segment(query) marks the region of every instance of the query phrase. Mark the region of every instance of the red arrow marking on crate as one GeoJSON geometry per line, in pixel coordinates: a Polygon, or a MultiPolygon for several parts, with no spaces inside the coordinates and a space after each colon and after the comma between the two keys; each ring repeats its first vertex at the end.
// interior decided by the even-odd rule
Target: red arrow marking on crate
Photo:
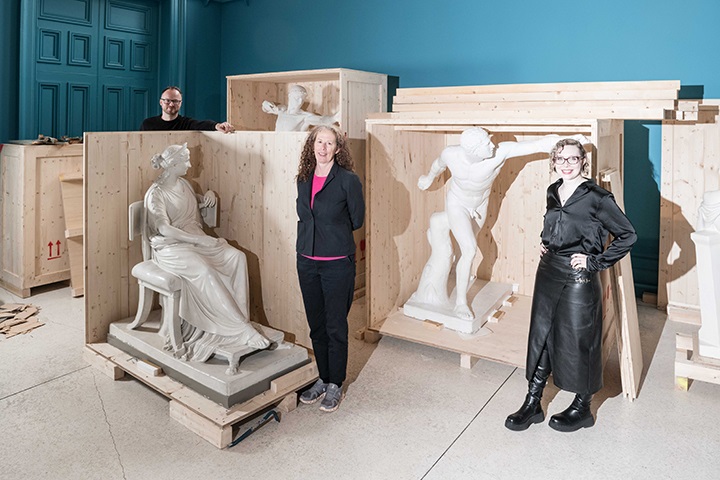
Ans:
{"type": "Polygon", "coordinates": [[[59,240],[54,244],[51,240],[48,244],[49,255],[47,259],[49,260],[61,258],[60,255],[60,247],[61,243],[59,240]],[[57,246],[57,251],[56,256],[52,256],[52,249],[53,245],[57,246]]]}

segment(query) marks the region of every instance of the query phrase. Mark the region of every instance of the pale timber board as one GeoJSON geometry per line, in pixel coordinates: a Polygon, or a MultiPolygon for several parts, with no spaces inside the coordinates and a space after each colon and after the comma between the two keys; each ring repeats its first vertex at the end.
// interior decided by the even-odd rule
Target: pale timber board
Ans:
{"type": "Polygon", "coordinates": [[[423,322],[403,315],[401,310],[393,311],[377,330],[382,334],[418,343],[475,357],[499,362],[521,368],[525,367],[532,298],[518,294],[517,300],[512,307],[502,307],[505,313],[498,323],[486,324],[484,328],[493,332],[487,335],[474,335],[462,334],[446,328],[440,329],[429,327],[423,322]]]}
{"type": "Polygon", "coordinates": [[[720,126],[716,123],[711,124],[664,122],[662,127],[663,135],[663,154],[662,163],[660,252],[658,306],[662,307],[670,304],[681,306],[699,304],[699,290],[697,284],[695,249],[689,236],[697,222],[697,212],[704,192],[717,187],[717,172],[720,167],[719,147],[720,139],[720,126]]]}
{"type": "Polygon", "coordinates": [[[628,100],[583,100],[561,101],[540,100],[512,101],[469,101],[421,103],[417,102],[405,104],[401,103],[393,104],[393,112],[406,112],[439,110],[443,111],[482,110],[497,110],[497,111],[530,109],[549,110],[557,109],[582,110],[607,110],[620,109],[629,110],[634,109],[640,111],[656,109],[674,110],[677,102],[671,97],[670,99],[628,100]]]}
{"type": "Polygon", "coordinates": [[[598,106],[580,107],[560,105],[556,106],[532,107],[522,104],[506,108],[501,104],[496,104],[492,106],[459,104],[446,104],[444,105],[398,105],[398,109],[394,109],[393,114],[407,118],[422,118],[421,114],[443,115],[470,115],[477,112],[482,112],[483,117],[490,119],[499,118],[515,118],[525,120],[529,118],[545,119],[562,116],[566,118],[605,118],[651,120],[665,120],[665,111],[673,109],[656,106],[647,107],[641,106],[598,106]]]}
{"type": "Polygon", "coordinates": [[[612,91],[631,90],[663,90],[672,89],[679,90],[681,85],[679,79],[669,81],[642,81],[620,82],[579,82],[532,84],[506,84],[471,86],[439,87],[408,88],[398,89],[398,94],[403,95],[453,95],[499,93],[532,92],[577,91],[596,91],[608,90],[612,91]]]}
{"type": "Polygon", "coordinates": [[[149,374],[139,368],[134,357],[107,343],[87,344],[85,348],[110,361],[135,378],[172,400],[176,401],[220,427],[230,425],[258,411],[262,408],[282,399],[286,395],[293,392],[314,381],[317,377],[317,368],[314,362],[294,370],[272,381],[271,389],[245,402],[226,408],[214,402],[191,389],[180,382],[166,375],[156,376],[149,374]]]}
{"type": "Polygon", "coordinates": [[[664,89],[608,90],[586,91],[550,91],[461,94],[431,95],[405,95],[405,89],[398,89],[393,99],[393,104],[441,103],[490,102],[560,101],[602,101],[655,100],[672,100],[677,98],[678,89],[664,89]]]}
{"type": "MultiPolygon", "coordinates": [[[[631,259],[629,253],[619,261],[613,268],[612,275],[617,283],[617,291],[618,309],[620,313],[621,329],[621,338],[620,361],[624,392],[632,401],[637,397],[643,366],[643,362],[634,287],[631,259]]],[[[624,210],[624,197],[623,184],[617,169],[609,169],[600,173],[603,180],[607,181],[619,207],[624,210]]]]}

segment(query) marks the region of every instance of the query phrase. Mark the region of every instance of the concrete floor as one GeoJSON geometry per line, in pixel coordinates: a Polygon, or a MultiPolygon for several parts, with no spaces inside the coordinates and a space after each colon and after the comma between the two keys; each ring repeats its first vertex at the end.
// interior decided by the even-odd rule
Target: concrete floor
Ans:
{"type": "MultiPolygon", "coordinates": [[[[569,434],[555,432],[545,424],[535,425],[525,432],[511,432],[503,427],[505,416],[520,406],[527,388],[523,370],[481,360],[470,370],[459,368],[459,355],[387,337],[374,346],[351,339],[348,394],[339,411],[326,415],[313,406],[300,406],[277,423],[267,424],[235,447],[220,451],[169,417],[167,399],[129,377],[115,382],[84,363],[81,355],[84,342],[83,299],[72,299],[68,288],[44,288],[25,301],[0,289],[0,302],[30,303],[41,306],[40,319],[48,324],[28,334],[0,341],[0,479],[261,479],[333,478],[338,479],[608,479],[716,479],[720,470],[720,432],[716,421],[720,404],[720,385],[695,382],[687,393],[673,388],[674,334],[678,326],[666,321],[665,314],[647,305],[638,307],[646,372],[638,400],[632,403],[622,397],[617,362],[611,359],[606,368],[604,389],[597,395],[593,408],[597,417],[596,427],[569,434]]],[[[543,402],[551,415],[567,407],[573,395],[548,388],[543,402]]],[[[361,298],[351,311],[351,331],[363,326],[365,306],[361,298]]]]}

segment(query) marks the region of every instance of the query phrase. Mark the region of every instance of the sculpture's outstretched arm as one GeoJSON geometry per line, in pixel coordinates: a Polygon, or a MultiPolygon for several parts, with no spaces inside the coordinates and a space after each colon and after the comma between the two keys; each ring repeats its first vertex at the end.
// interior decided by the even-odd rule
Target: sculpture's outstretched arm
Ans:
{"type": "Polygon", "coordinates": [[[304,124],[308,126],[318,126],[323,125],[330,126],[336,123],[339,123],[339,112],[333,115],[319,115],[308,112],[303,111],[301,115],[304,115],[304,124]]]}
{"type": "Polygon", "coordinates": [[[262,104],[262,108],[263,112],[270,114],[274,114],[276,115],[279,113],[280,109],[273,103],[269,101],[263,101],[262,104]]]}
{"type": "Polygon", "coordinates": [[[443,158],[442,153],[432,164],[429,173],[426,175],[422,175],[419,177],[417,185],[422,190],[427,190],[433,182],[437,177],[439,175],[446,170],[447,164],[443,158]]]}
{"type": "Polygon", "coordinates": [[[551,134],[532,140],[516,142],[502,142],[498,147],[498,157],[508,158],[528,155],[538,153],[549,153],[558,141],[567,138],[573,139],[578,141],[584,145],[591,144],[590,140],[585,135],[579,134],[568,136],[560,136],[555,134],[551,134]]]}

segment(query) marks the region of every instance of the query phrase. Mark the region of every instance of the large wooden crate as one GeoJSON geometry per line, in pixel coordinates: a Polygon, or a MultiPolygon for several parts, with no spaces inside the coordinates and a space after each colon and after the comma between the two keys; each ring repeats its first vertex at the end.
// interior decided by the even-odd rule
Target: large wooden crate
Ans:
{"type": "MultiPolygon", "coordinates": [[[[454,332],[429,331],[420,322],[406,318],[399,309],[414,291],[430,252],[425,234],[430,214],[444,209],[446,183],[440,182],[424,193],[417,188],[417,178],[428,171],[431,164],[445,146],[459,143],[459,132],[474,125],[484,127],[493,135],[494,142],[527,140],[553,133],[562,135],[583,133],[592,140],[594,147],[590,157],[593,177],[603,185],[603,180],[622,186],[623,158],[623,119],[667,119],[699,117],[699,109],[686,102],[677,102],[680,81],[653,82],[610,82],[471,86],[399,89],[393,103],[393,113],[372,115],[368,121],[367,195],[369,208],[368,243],[371,247],[367,272],[368,317],[367,327],[372,339],[379,332],[461,353],[462,365],[470,366],[469,358],[480,357],[524,367],[530,301],[538,259],[538,246],[544,211],[546,187],[552,180],[546,154],[507,160],[492,187],[487,219],[478,236],[480,255],[475,273],[482,279],[515,284],[519,296],[503,308],[506,314],[500,322],[491,326],[492,335],[464,338],[454,332]]],[[[605,359],[617,337],[622,369],[623,391],[631,399],[636,397],[642,368],[637,316],[632,296],[630,258],[602,274],[604,306],[603,347],[605,359]]]]}
{"type": "MultiPolygon", "coordinates": [[[[368,120],[369,142],[367,163],[368,233],[369,255],[367,272],[368,328],[379,331],[385,319],[404,304],[416,288],[430,249],[425,233],[431,213],[443,210],[447,182],[437,182],[427,191],[418,190],[417,179],[428,171],[431,164],[445,146],[459,143],[459,131],[474,125],[486,128],[495,141],[523,141],[549,134],[571,135],[581,133],[589,137],[595,146],[590,155],[593,177],[602,169],[614,168],[622,172],[622,120],[562,121],[517,125],[512,123],[502,124],[492,121],[469,124],[464,120],[446,119],[439,125],[411,125],[398,119],[368,120]]],[[[538,247],[545,205],[545,189],[553,181],[546,154],[508,159],[493,185],[486,223],[478,235],[479,251],[476,273],[479,278],[500,282],[516,284],[518,294],[528,296],[532,294],[538,259],[538,247]]],[[[522,347],[510,357],[506,348],[500,346],[497,351],[487,353],[488,358],[495,358],[519,366],[523,364],[524,354],[522,347]]]]}
{"type": "MultiPolygon", "coordinates": [[[[245,252],[249,267],[251,316],[253,320],[290,333],[288,340],[310,347],[307,324],[298,283],[295,263],[297,162],[306,134],[295,132],[257,132],[243,131],[228,135],[217,132],[127,132],[86,134],[85,147],[86,172],[85,185],[86,198],[85,239],[87,273],[86,284],[86,343],[105,342],[110,322],[131,316],[136,312],[138,287],[129,270],[142,259],[139,242],[128,242],[127,209],[130,203],[140,200],[159,172],[151,167],[149,159],[169,145],[187,142],[193,166],[186,176],[199,193],[209,189],[217,192],[220,208],[219,225],[214,232],[245,252]]],[[[362,167],[365,140],[350,140],[351,151],[362,167]]]]}
{"type": "Polygon", "coordinates": [[[667,307],[669,319],[700,325],[699,293],[696,263],[695,246],[690,237],[697,224],[697,214],[705,191],[720,190],[720,121],[718,115],[720,100],[694,101],[696,107],[681,116],[690,120],[664,121],[662,128],[662,158],[658,298],[658,307],[667,307]]]}
{"type": "Polygon", "coordinates": [[[259,74],[235,75],[227,77],[227,103],[228,121],[238,129],[249,130],[274,131],[277,116],[262,112],[261,106],[263,101],[267,100],[276,104],[287,104],[288,86],[295,84],[302,86],[307,90],[308,96],[303,109],[313,113],[324,115],[332,115],[340,111],[340,128],[348,134],[349,138],[358,139],[365,139],[365,120],[368,113],[383,112],[387,110],[387,75],[340,68],[332,69],[267,73],[259,74]]]}
{"type": "Polygon", "coordinates": [[[2,228],[0,281],[5,288],[22,297],[28,297],[33,287],[70,279],[70,265],[65,233],[65,225],[59,176],[63,174],[82,174],[83,145],[22,145],[8,144],[3,146],[1,156],[2,228]]]}

